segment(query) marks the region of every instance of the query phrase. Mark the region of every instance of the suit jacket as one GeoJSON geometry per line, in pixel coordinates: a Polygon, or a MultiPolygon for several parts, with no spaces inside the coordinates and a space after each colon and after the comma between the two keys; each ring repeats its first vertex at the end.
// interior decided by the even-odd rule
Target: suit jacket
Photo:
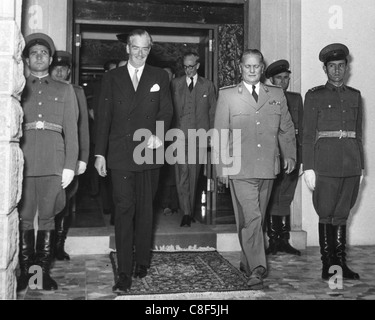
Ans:
{"type": "Polygon", "coordinates": [[[361,175],[361,171],[364,167],[364,159],[362,139],[362,101],[360,91],[345,85],[338,88],[327,82],[326,85],[313,88],[307,92],[305,97],[303,151],[303,164],[304,170],[313,169],[320,175],[335,177],[345,177],[361,175]],[[322,131],[341,131],[339,130],[352,131],[356,132],[356,138],[321,138],[317,141],[317,132],[322,131]]]}
{"type": "MultiPolygon", "coordinates": [[[[195,126],[191,129],[204,129],[207,131],[211,128],[213,128],[216,105],[216,91],[213,82],[205,78],[198,76],[197,82],[194,88],[196,91],[195,110],[195,126]]],[[[186,77],[185,75],[178,78],[173,79],[171,84],[172,90],[172,95],[174,111],[172,127],[179,128],[181,127],[182,112],[185,100],[184,95],[184,90],[187,88],[186,77]]]]}
{"type": "MultiPolygon", "coordinates": [[[[156,163],[156,156],[154,151],[153,163],[137,164],[133,156],[135,150],[142,141],[135,141],[133,135],[139,129],[144,129],[149,130],[152,134],[156,135],[156,121],[163,121],[165,128],[169,127],[173,111],[170,93],[168,75],[163,69],[151,66],[146,64],[139,82],[136,93],[135,91],[126,66],[117,68],[106,73],[103,77],[96,122],[97,126],[95,149],[95,155],[107,156],[107,164],[110,169],[133,171],[141,171],[160,167],[162,164],[156,163]]],[[[163,140],[164,136],[158,138],[163,140]]]]}
{"type": "Polygon", "coordinates": [[[48,130],[27,130],[23,132],[23,136],[21,140],[21,146],[24,156],[25,163],[24,168],[24,176],[31,176],[61,175],[64,168],[68,169],[75,170],[78,156],[77,112],[78,108],[76,96],[74,92],[73,87],[69,84],[54,80],[49,76],[40,79],[30,74],[27,80],[25,88],[22,95],[22,104],[24,115],[24,124],[36,121],[44,121],[63,126],[63,134],[48,130]]]}
{"type": "Polygon", "coordinates": [[[75,85],[73,85],[74,90],[77,98],[79,110],[78,127],[79,152],[78,160],[88,163],[90,142],[89,141],[89,131],[88,112],[86,96],[82,87],[75,85]]]}
{"type": "Polygon", "coordinates": [[[286,91],[285,94],[287,101],[288,109],[291,115],[292,119],[295,129],[297,149],[297,162],[301,164],[302,158],[302,149],[303,127],[303,103],[301,94],[294,92],[286,91]]]}
{"type": "Polygon", "coordinates": [[[296,150],[295,129],[287,105],[286,99],[282,89],[261,84],[257,103],[242,82],[234,87],[222,89],[219,93],[215,119],[215,129],[217,129],[223,144],[223,149],[218,143],[217,136],[214,140],[213,146],[218,175],[222,175],[224,167],[231,166],[227,156],[232,156],[237,166],[237,170],[228,175],[233,179],[255,178],[266,179],[273,179],[280,171],[280,150],[283,157],[296,160],[296,150]],[[235,135],[233,129],[239,129],[240,135],[235,135]],[[241,153],[237,152],[241,147],[241,153]]]}

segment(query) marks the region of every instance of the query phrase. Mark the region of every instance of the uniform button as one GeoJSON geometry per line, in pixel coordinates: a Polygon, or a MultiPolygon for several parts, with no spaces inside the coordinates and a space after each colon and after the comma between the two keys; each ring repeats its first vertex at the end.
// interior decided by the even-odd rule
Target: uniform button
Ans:
{"type": "Polygon", "coordinates": [[[259,111],[256,111],[256,114],[259,114],[259,111]]]}
{"type": "Polygon", "coordinates": [[[42,94],[42,91],[37,92],[40,94],[42,94]]]}
{"type": "Polygon", "coordinates": [[[42,102],[39,102],[38,105],[42,105],[42,102]]]}
{"type": "Polygon", "coordinates": [[[39,114],[38,117],[41,118],[42,118],[42,114],[39,114]]]}
{"type": "Polygon", "coordinates": [[[257,125],[261,124],[259,123],[261,122],[256,122],[257,125]]]}
{"type": "Polygon", "coordinates": [[[345,111],[347,110],[343,110],[343,113],[347,112],[345,111]]]}
{"type": "Polygon", "coordinates": [[[55,101],[59,100],[57,99],[59,98],[55,97],[55,101]]]}
{"type": "Polygon", "coordinates": [[[261,144],[259,144],[256,146],[260,148],[261,146],[261,144]]]}

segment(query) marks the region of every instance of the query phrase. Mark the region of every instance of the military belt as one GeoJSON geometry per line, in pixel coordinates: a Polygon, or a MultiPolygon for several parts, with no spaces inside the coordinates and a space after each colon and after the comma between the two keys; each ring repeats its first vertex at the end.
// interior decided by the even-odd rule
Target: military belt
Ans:
{"type": "Polygon", "coordinates": [[[352,131],[345,131],[342,130],[338,131],[319,131],[318,134],[318,139],[323,138],[340,138],[338,139],[345,138],[356,138],[356,132],[352,131]]]}
{"type": "Polygon", "coordinates": [[[54,131],[60,133],[62,133],[63,129],[61,125],[56,124],[44,121],[33,121],[35,122],[26,123],[24,126],[24,130],[47,130],[54,131]]]}

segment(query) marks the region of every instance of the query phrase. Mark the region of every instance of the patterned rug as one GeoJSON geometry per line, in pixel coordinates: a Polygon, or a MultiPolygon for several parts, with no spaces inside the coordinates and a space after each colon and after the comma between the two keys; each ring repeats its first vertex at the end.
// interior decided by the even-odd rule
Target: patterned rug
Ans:
{"type": "MultiPolygon", "coordinates": [[[[154,251],[152,256],[151,265],[147,276],[142,279],[132,279],[132,285],[131,290],[117,298],[121,300],[130,299],[140,299],[144,300],[151,299],[222,299],[226,296],[233,296],[234,292],[242,293],[249,298],[258,296],[264,294],[259,291],[250,291],[246,283],[246,279],[242,273],[231,264],[216,251],[208,251],[204,252],[200,251],[166,252],[154,251]]],[[[111,252],[110,257],[114,273],[115,281],[117,278],[117,265],[116,252],[111,252]]]]}

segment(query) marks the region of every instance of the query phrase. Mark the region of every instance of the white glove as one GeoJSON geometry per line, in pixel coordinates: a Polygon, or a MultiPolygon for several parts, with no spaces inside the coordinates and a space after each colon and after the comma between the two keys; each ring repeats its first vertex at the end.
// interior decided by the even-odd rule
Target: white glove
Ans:
{"type": "Polygon", "coordinates": [[[156,136],[155,135],[151,135],[147,143],[147,148],[152,149],[156,149],[163,145],[162,141],[156,136]]]}
{"type": "Polygon", "coordinates": [[[305,182],[310,190],[313,191],[315,188],[316,179],[316,175],[314,171],[315,170],[309,169],[304,171],[304,176],[305,182]]]}
{"type": "Polygon", "coordinates": [[[106,164],[106,160],[103,156],[99,155],[95,157],[96,158],[94,166],[96,169],[98,173],[101,177],[105,177],[107,175],[106,164]]]}
{"type": "Polygon", "coordinates": [[[82,161],[78,161],[77,163],[76,170],[76,175],[80,175],[84,173],[86,171],[87,165],[86,163],[82,161]]]}
{"type": "Polygon", "coordinates": [[[75,174],[74,170],[68,169],[63,169],[62,176],[62,188],[64,189],[73,181],[75,174]]]}

